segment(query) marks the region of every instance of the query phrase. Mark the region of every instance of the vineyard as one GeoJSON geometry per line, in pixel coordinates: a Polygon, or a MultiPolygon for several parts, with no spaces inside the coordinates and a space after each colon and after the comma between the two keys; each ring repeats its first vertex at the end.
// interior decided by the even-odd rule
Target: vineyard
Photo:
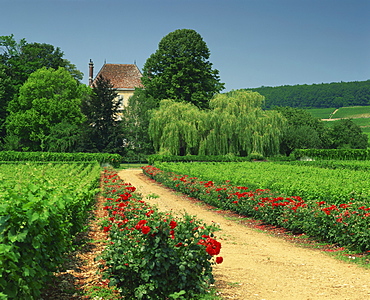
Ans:
{"type": "Polygon", "coordinates": [[[304,233],[314,237],[359,251],[365,252],[370,250],[370,209],[368,184],[369,180],[368,173],[369,162],[315,162],[297,165],[296,163],[243,162],[237,163],[157,163],[156,167],[150,166],[144,168],[144,172],[152,178],[166,185],[192,197],[200,199],[213,206],[233,211],[239,214],[262,220],[268,224],[277,225],[297,233],[304,233]]]}
{"type": "Polygon", "coordinates": [[[129,299],[164,299],[180,297],[190,299],[207,292],[210,284],[214,282],[211,265],[222,263],[223,258],[219,256],[221,245],[212,232],[217,230],[216,226],[204,224],[193,216],[174,217],[167,213],[161,213],[154,207],[150,207],[135,192],[136,188],[122,181],[113,169],[104,169],[96,162],[33,162],[5,162],[0,165],[0,296],[1,300],[12,299],[23,300],[40,299],[43,289],[66,259],[66,255],[73,250],[75,235],[86,230],[86,222],[93,207],[98,193],[104,198],[106,217],[101,220],[101,231],[105,233],[106,247],[99,259],[104,261],[102,285],[115,287],[121,294],[129,299]]]}
{"type": "Polygon", "coordinates": [[[39,299],[40,291],[57,267],[62,263],[64,255],[71,249],[73,237],[83,229],[88,212],[91,208],[98,190],[100,167],[99,163],[73,163],[65,164],[61,163],[53,164],[28,163],[24,164],[9,163],[0,165],[0,234],[0,299],[39,299]]]}
{"type": "MultiPolygon", "coordinates": [[[[50,279],[72,249],[75,236],[86,229],[86,221],[94,205],[98,192],[103,197],[106,217],[101,220],[101,231],[105,233],[107,241],[105,249],[101,255],[104,284],[114,287],[124,299],[194,299],[207,292],[213,282],[212,265],[222,263],[221,244],[213,233],[218,230],[217,226],[204,224],[193,216],[185,214],[181,217],[162,212],[147,204],[136,191],[135,187],[121,180],[114,169],[103,169],[98,162],[38,162],[34,161],[11,162],[0,163],[0,299],[39,299],[44,286],[50,279]]],[[[257,162],[157,162],[153,165],[143,167],[144,174],[169,187],[216,207],[287,229],[296,234],[301,233],[358,253],[370,252],[370,190],[368,186],[370,163],[366,161],[323,161],[257,162]]]]}

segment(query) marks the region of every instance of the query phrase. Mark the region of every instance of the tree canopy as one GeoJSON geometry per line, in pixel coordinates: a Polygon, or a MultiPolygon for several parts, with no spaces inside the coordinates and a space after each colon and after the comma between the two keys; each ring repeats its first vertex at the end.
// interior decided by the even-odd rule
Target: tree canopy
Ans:
{"type": "Polygon", "coordinates": [[[341,82],[306,85],[295,85],[291,86],[287,85],[274,87],[262,87],[250,89],[259,93],[266,98],[265,108],[272,108],[276,106],[303,108],[337,108],[347,106],[361,106],[370,105],[370,80],[365,81],[341,82]]]}
{"type": "Polygon", "coordinates": [[[7,116],[6,108],[8,104],[13,98],[17,96],[20,88],[32,73],[43,67],[52,68],[56,70],[60,67],[64,67],[77,80],[81,80],[83,76],[81,72],[77,70],[75,66],[67,60],[63,58],[63,53],[60,49],[48,44],[42,43],[29,43],[24,39],[16,41],[13,34],[8,36],[0,36],[0,122],[0,135],[3,139],[5,135],[4,123],[7,116]]]}
{"type": "Polygon", "coordinates": [[[254,153],[258,153],[262,155],[270,155],[278,153],[280,140],[285,123],[285,118],[276,111],[264,111],[262,108],[264,101],[264,97],[255,92],[247,92],[241,91],[232,91],[228,93],[216,95],[210,102],[210,106],[211,110],[207,122],[206,130],[207,134],[200,147],[200,153],[205,154],[212,155],[233,153],[232,154],[245,156],[254,153]]]}
{"type": "Polygon", "coordinates": [[[54,127],[63,122],[73,125],[77,125],[83,123],[84,117],[80,110],[81,100],[88,92],[87,87],[79,84],[71,75],[68,71],[61,67],[56,70],[44,67],[31,74],[27,80],[20,89],[19,96],[10,101],[8,109],[10,113],[6,122],[7,134],[13,137],[12,142],[16,136],[18,142],[15,150],[21,150],[36,151],[48,149],[48,139],[54,127]]]}
{"type": "Polygon", "coordinates": [[[281,154],[288,155],[295,149],[322,148],[328,148],[328,133],[324,125],[321,120],[313,117],[310,113],[303,109],[290,107],[278,107],[274,108],[286,118],[287,122],[283,132],[280,147],[281,154]]]}
{"type": "Polygon", "coordinates": [[[262,111],[263,96],[255,92],[233,91],[226,94],[217,94],[210,102],[210,110],[201,110],[194,105],[185,102],[179,103],[169,100],[162,100],[159,109],[154,111],[150,123],[149,132],[153,140],[156,151],[176,155],[195,154],[218,155],[233,153],[232,154],[244,156],[254,153],[265,155],[277,154],[279,150],[279,144],[285,122],[285,118],[279,113],[275,111],[262,111]]]}
{"type": "Polygon", "coordinates": [[[280,146],[281,154],[289,155],[294,149],[326,149],[349,148],[358,149],[367,148],[368,144],[368,136],[362,132],[361,128],[349,119],[343,119],[335,122],[331,128],[326,127],[320,119],[312,117],[310,113],[304,109],[288,107],[276,107],[275,110],[279,111],[287,120],[287,125],[284,129],[280,146]]]}
{"type": "Polygon", "coordinates": [[[212,69],[212,65],[208,60],[210,56],[210,52],[206,44],[200,35],[196,31],[189,29],[178,29],[162,38],[158,46],[158,50],[149,57],[144,65],[142,81],[145,87],[147,94],[159,101],[165,99],[172,99],[176,101],[185,101],[193,104],[200,108],[208,108],[208,102],[213,96],[224,88],[224,84],[220,82],[218,70],[212,69]]]}
{"type": "Polygon", "coordinates": [[[158,152],[175,155],[197,154],[199,149],[199,144],[202,136],[203,124],[207,114],[191,103],[181,102],[176,102],[172,100],[161,100],[159,109],[154,111],[150,120],[149,133],[153,141],[154,148],[158,152]]]}
{"type": "Polygon", "coordinates": [[[18,43],[14,38],[14,34],[9,36],[0,36],[0,49],[4,52],[0,54],[0,64],[3,64],[7,70],[7,76],[12,77],[13,84],[21,86],[27,79],[30,74],[43,67],[58,69],[59,67],[63,67],[69,71],[77,80],[82,80],[83,75],[80,71],[76,70],[75,66],[66,59],[63,58],[64,54],[59,47],[55,47],[52,45],[44,43],[27,43],[26,39],[21,39],[18,43]]]}
{"type": "Polygon", "coordinates": [[[96,80],[93,86],[91,96],[84,99],[82,107],[82,111],[86,117],[86,127],[87,151],[94,152],[119,152],[123,141],[119,119],[119,110],[121,103],[117,98],[118,94],[109,80],[100,75],[96,80]]]}
{"type": "Polygon", "coordinates": [[[147,94],[144,89],[137,88],[134,93],[134,95],[129,98],[128,105],[124,108],[122,121],[123,123],[123,130],[125,134],[124,140],[125,156],[127,158],[141,158],[143,155],[152,154],[154,151],[153,145],[148,132],[149,122],[151,115],[151,110],[158,107],[158,102],[147,94]]]}
{"type": "Polygon", "coordinates": [[[364,134],[359,126],[350,119],[343,119],[336,122],[332,128],[329,128],[331,143],[332,143],[331,148],[337,149],[344,148],[361,149],[365,149],[369,146],[368,141],[368,135],[364,134]]]}

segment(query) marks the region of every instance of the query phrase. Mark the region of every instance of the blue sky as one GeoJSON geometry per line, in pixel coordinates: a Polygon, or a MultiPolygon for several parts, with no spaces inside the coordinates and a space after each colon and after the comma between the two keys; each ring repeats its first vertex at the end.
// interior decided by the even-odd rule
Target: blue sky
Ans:
{"type": "Polygon", "coordinates": [[[17,40],[24,38],[29,42],[48,43],[60,48],[68,59],[84,74],[84,84],[88,81],[88,63],[91,58],[95,63],[95,75],[104,63],[136,63],[141,70],[149,56],[157,50],[159,41],[167,34],[177,29],[187,28],[196,30],[203,38],[211,53],[210,61],[220,73],[221,81],[225,83],[226,91],[233,89],[271,86],[351,81],[361,81],[370,79],[370,0],[158,0],[0,0],[0,35],[14,34],[17,40]]]}

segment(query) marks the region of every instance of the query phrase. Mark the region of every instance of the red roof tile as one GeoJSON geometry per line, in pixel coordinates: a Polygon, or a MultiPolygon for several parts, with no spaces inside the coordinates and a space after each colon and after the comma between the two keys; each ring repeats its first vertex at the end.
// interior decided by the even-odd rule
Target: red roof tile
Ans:
{"type": "Polygon", "coordinates": [[[101,75],[105,78],[110,80],[110,81],[116,89],[122,88],[128,88],[132,89],[136,87],[143,87],[141,80],[142,74],[138,68],[135,64],[104,64],[103,66],[95,78],[94,82],[97,77],[101,75]]]}

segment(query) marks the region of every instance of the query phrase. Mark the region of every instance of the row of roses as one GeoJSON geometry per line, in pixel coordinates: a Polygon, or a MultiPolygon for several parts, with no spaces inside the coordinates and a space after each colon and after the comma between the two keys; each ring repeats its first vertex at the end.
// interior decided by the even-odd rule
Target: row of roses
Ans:
{"type": "Polygon", "coordinates": [[[122,296],[129,299],[167,299],[172,295],[181,292],[186,299],[193,299],[196,295],[204,293],[214,281],[212,273],[212,264],[221,263],[223,259],[219,256],[221,245],[214,237],[213,232],[218,229],[213,225],[207,226],[192,216],[185,214],[181,217],[176,217],[168,213],[159,212],[157,208],[148,205],[130,184],[122,181],[114,170],[106,169],[103,174],[103,195],[106,201],[104,209],[107,213],[102,225],[102,230],[106,231],[109,242],[102,255],[104,262],[104,273],[110,284],[118,288],[122,296]]]}
{"type": "Polygon", "coordinates": [[[223,184],[216,184],[211,181],[203,181],[191,176],[169,172],[165,172],[153,166],[145,166],[142,171],[151,178],[167,186],[219,208],[233,211],[239,214],[261,220],[269,224],[282,227],[297,233],[303,233],[322,240],[362,252],[370,250],[370,207],[363,203],[341,203],[334,206],[323,201],[304,201],[300,196],[292,196],[276,195],[268,189],[258,189],[251,192],[248,187],[238,186],[233,186],[227,181],[223,184]]]}

